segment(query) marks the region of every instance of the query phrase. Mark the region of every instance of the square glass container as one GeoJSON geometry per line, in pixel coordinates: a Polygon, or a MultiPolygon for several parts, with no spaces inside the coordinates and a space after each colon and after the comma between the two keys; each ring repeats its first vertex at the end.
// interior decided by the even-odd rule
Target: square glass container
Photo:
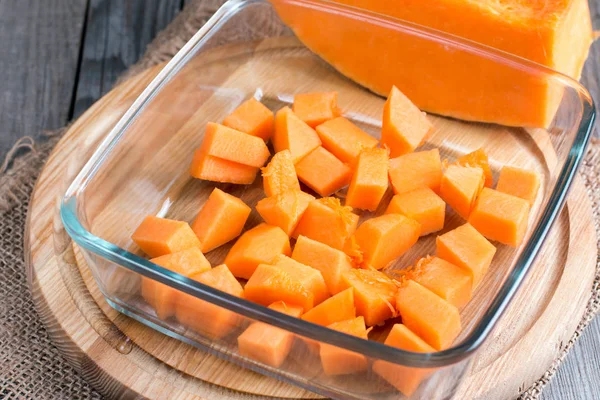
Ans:
{"type": "MultiPolygon", "coordinates": [[[[491,267],[470,303],[461,310],[462,333],[451,348],[433,353],[413,353],[384,345],[385,328],[373,329],[368,341],[291,317],[220,291],[163,268],[147,260],[130,236],[145,216],[152,215],[191,222],[215,186],[240,198],[252,207],[264,196],[260,177],[251,186],[221,184],[193,179],[188,173],[194,150],[202,143],[206,122],[219,122],[245,100],[254,96],[274,111],[291,104],[295,93],[337,90],[343,115],[379,139],[384,99],[344,77],[307,48],[280,19],[273,4],[263,0],[230,0],[213,16],[156,77],[101,144],[71,184],[62,200],[61,215],[65,228],[80,247],[103,295],[112,307],[161,332],[207,350],[240,365],[334,398],[355,399],[389,399],[402,397],[432,399],[452,397],[474,352],[479,348],[518,289],[564,202],[571,182],[584,153],[594,119],[594,107],[589,95],[577,82],[544,67],[480,45],[410,23],[323,1],[273,0],[278,4],[368,23],[402,39],[401,43],[427,43],[451,54],[466,54],[544,85],[562,95],[549,128],[509,127],[430,115],[435,129],[421,149],[439,148],[443,158],[452,160],[482,146],[487,150],[495,177],[504,164],[533,169],[543,178],[540,193],[531,213],[528,232],[523,244],[516,249],[500,245],[491,267]],[[291,351],[282,366],[274,367],[239,354],[237,337],[256,320],[290,333],[294,339],[291,351]],[[159,318],[141,294],[141,281],[156,281],[178,292],[176,307],[187,307],[188,318],[159,318]],[[314,341],[337,347],[346,360],[356,360],[363,368],[354,374],[333,376],[324,373],[314,341]],[[374,363],[382,364],[392,377],[386,381],[373,372],[374,363]]],[[[403,269],[418,257],[435,251],[435,235],[427,236],[386,270],[403,269]]],[[[505,82],[495,85],[496,95],[518,96],[520,101],[527,101],[528,93],[505,82]]],[[[222,263],[231,243],[206,254],[214,267],[222,263]]],[[[449,210],[444,233],[465,222],[449,210]]],[[[480,69],[472,72],[474,79],[496,79],[480,69]]],[[[254,210],[245,229],[262,222],[254,210]]],[[[344,38],[329,37],[333,43],[344,38]]]]}

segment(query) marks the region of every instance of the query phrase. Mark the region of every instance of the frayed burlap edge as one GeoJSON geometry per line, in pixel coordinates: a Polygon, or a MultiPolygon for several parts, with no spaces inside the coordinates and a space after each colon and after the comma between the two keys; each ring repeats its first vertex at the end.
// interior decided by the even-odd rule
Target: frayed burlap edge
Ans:
{"type": "MultiPolygon", "coordinates": [[[[43,165],[52,150],[66,129],[66,128],[44,134],[48,139],[38,146],[30,137],[23,138],[16,143],[0,166],[0,218],[7,211],[18,205],[21,199],[31,196],[32,182],[37,179],[43,165]]],[[[160,33],[148,47],[144,56],[121,76],[118,82],[125,80],[152,66],[168,60],[179,50],[222,4],[224,0],[197,0],[188,4],[166,29],[160,33]]],[[[595,278],[590,298],[582,319],[573,335],[549,368],[535,383],[520,395],[519,399],[530,400],[539,398],[543,388],[549,382],[568,353],[586,328],[600,309],[600,257],[596,267],[595,278]]],[[[600,176],[600,142],[593,141],[583,163],[580,173],[583,179],[593,206],[594,223],[599,239],[600,235],[600,185],[598,180],[600,176]]],[[[600,238],[598,245],[600,249],[600,238]]]]}

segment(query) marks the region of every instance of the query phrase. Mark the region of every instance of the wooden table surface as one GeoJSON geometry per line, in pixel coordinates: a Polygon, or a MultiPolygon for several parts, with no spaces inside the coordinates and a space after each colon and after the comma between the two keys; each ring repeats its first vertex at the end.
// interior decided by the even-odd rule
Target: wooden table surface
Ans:
{"type": "MultiPolygon", "coordinates": [[[[60,128],[78,116],[112,87],[117,77],[143,54],[146,46],[160,30],[166,26],[189,0],[0,0],[0,164],[15,141],[24,135],[40,140],[43,131],[60,128]]],[[[596,318],[581,337],[543,393],[544,400],[577,399],[595,400],[600,396],[600,318],[596,318]]],[[[593,46],[581,80],[600,105],[600,42],[593,46]]],[[[595,29],[600,29],[600,0],[589,0],[595,29]]]]}

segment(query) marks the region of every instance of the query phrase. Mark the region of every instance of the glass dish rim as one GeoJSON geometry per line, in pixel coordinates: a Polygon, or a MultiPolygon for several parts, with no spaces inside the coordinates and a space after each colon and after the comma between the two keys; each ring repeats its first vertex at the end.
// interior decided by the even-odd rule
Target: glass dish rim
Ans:
{"type": "Polygon", "coordinates": [[[346,348],[373,358],[410,366],[427,368],[449,366],[468,357],[482,345],[512,299],[530,268],[552,225],[564,205],[569,188],[582,159],[590,138],[595,117],[594,104],[586,89],[573,79],[541,65],[513,55],[452,35],[405,21],[324,0],[282,0],[288,3],[326,10],[331,10],[368,20],[372,23],[386,24],[409,34],[457,46],[464,50],[521,68],[550,76],[577,91],[582,105],[581,119],[571,148],[542,213],[514,266],[478,323],[464,340],[451,348],[433,353],[415,353],[388,346],[379,342],[365,340],[282,314],[244,299],[232,296],[163,268],[94,235],[86,229],[77,217],[77,194],[83,190],[131,124],[160,90],[186,63],[194,54],[195,49],[202,46],[205,39],[231,17],[249,5],[260,3],[275,7],[267,0],[228,0],[162,69],[136,100],[102,142],[69,186],[60,204],[60,216],[66,231],[79,246],[108,260],[139,274],[252,319],[264,322],[312,339],[346,348]]]}

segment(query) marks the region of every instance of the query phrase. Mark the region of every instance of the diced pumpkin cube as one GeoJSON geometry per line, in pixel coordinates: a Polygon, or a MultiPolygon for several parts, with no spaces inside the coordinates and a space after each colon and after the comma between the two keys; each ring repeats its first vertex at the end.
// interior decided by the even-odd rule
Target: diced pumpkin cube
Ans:
{"type": "MultiPolygon", "coordinates": [[[[194,274],[203,272],[211,269],[211,266],[198,247],[193,247],[189,249],[151,259],[150,261],[164,268],[182,275],[188,277],[194,274]]],[[[164,320],[171,316],[175,315],[175,302],[178,291],[153,279],[142,277],[141,288],[142,297],[154,308],[158,317],[164,320]]]]}
{"type": "Polygon", "coordinates": [[[326,122],[316,127],[316,131],[322,143],[323,147],[344,163],[353,166],[361,151],[366,148],[373,148],[377,146],[378,140],[361,129],[344,117],[337,117],[326,122]]]}
{"type": "Polygon", "coordinates": [[[473,278],[468,270],[457,266],[437,257],[429,257],[422,258],[416,262],[416,264],[406,275],[406,277],[415,281],[444,299],[457,308],[461,308],[470,301],[472,294],[472,286],[473,278]]]}
{"type": "Polygon", "coordinates": [[[200,148],[205,154],[233,162],[254,167],[262,167],[270,156],[270,152],[262,139],[227,127],[216,123],[209,122],[207,125],[203,142],[200,148]]]}
{"type": "Polygon", "coordinates": [[[356,312],[354,300],[354,293],[353,288],[348,288],[327,299],[302,315],[302,319],[323,326],[327,326],[333,323],[353,318],[356,316],[356,312]]]}
{"type": "Polygon", "coordinates": [[[223,120],[223,125],[242,132],[258,137],[266,141],[272,136],[274,129],[274,116],[272,111],[270,110],[259,101],[254,98],[250,98],[239,106],[223,120]]]}
{"type": "Polygon", "coordinates": [[[295,246],[292,253],[292,258],[297,261],[320,271],[331,294],[335,294],[339,292],[343,289],[341,285],[341,274],[353,268],[350,257],[342,251],[304,236],[300,235],[297,239],[295,246]]]}
{"type": "Polygon", "coordinates": [[[406,280],[398,290],[396,296],[396,308],[402,319],[403,324],[430,345],[437,350],[443,350],[449,348],[461,331],[461,324],[459,312],[457,308],[421,285],[411,280],[406,280]]]}
{"type": "Polygon", "coordinates": [[[484,174],[482,169],[478,167],[465,167],[458,165],[449,165],[443,175],[440,188],[440,195],[444,201],[454,209],[462,218],[467,219],[472,209],[479,194],[484,186],[485,179],[484,174]]]}
{"type": "Polygon", "coordinates": [[[147,216],[138,227],[133,234],[131,238],[142,250],[152,258],[188,249],[194,247],[200,248],[200,242],[189,225],[185,222],[161,218],[153,216],[147,216]]]}
{"type": "Polygon", "coordinates": [[[202,208],[192,225],[192,229],[200,241],[202,252],[208,252],[226,243],[240,235],[251,211],[251,208],[238,198],[226,193],[219,189],[215,188],[202,208]]]}
{"type": "Polygon", "coordinates": [[[300,190],[300,184],[296,173],[292,156],[290,151],[286,149],[275,154],[267,166],[262,169],[263,184],[265,193],[268,197],[284,194],[289,191],[300,190]]]}
{"type": "Polygon", "coordinates": [[[328,245],[339,250],[344,250],[346,242],[355,231],[359,219],[358,215],[354,214],[351,207],[341,205],[339,199],[330,197],[315,200],[310,203],[303,215],[293,235],[296,238],[301,235],[328,245]]]}
{"type": "Polygon", "coordinates": [[[509,166],[504,166],[500,172],[500,174],[496,190],[508,194],[527,200],[531,205],[535,202],[540,185],[540,178],[538,174],[532,171],[531,171],[509,166]]]}
{"type": "Polygon", "coordinates": [[[530,205],[528,201],[521,198],[492,189],[485,188],[481,193],[469,218],[469,223],[488,239],[493,240],[515,247],[519,246],[522,242],[527,229],[530,205]]]}
{"type": "Polygon", "coordinates": [[[266,222],[271,225],[280,227],[288,236],[291,236],[306,209],[311,201],[316,200],[313,196],[298,190],[294,190],[278,195],[265,198],[259,201],[256,206],[257,211],[266,222]]]}
{"type": "Polygon", "coordinates": [[[258,168],[233,162],[208,155],[200,149],[196,149],[190,168],[190,175],[196,178],[215,182],[239,184],[250,184],[254,182],[258,171],[258,168]]]}
{"type": "Polygon", "coordinates": [[[373,218],[364,222],[359,226],[354,235],[359,246],[363,253],[363,266],[379,269],[384,268],[403,254],[415,244],[419,237],[421,229],[420,224],[416,221],[400,214],[388,214],[373,218]]]}
{"type": "Polygon", "coordinates": [[[389,161],[387,149],[374,148],[363,150],[359,155],[346,197],[346,205],[356,208],[375,211],[388,188],[388,167],[389,161]]]}
{"type": "MultiPolygon", "coordinates": [[[[237,338],[239,353],[244,356],[273,367],[278,367],[282,365],[290,352],[294,339],[294,334],[288,331],[260,322],[254,322],[237,338]]],[[[297,306],[289,305],[281,301],[270,304],[269,308],[294,317],[299,317],[302,312],[302,308],[297,306]]]]}
{"type": "MultiPolygon", "coordinates": [[[[406,396],[409,397],[416,391],[421,382],[425,379],[432,373],[433,369],[410,367],[400,365],[381,360],[376,360],[373,365],[373,371],[376,373],[406,396]]],[[[395,324],[392,328],[385,341],[386,345],[409,351],[423,353],[432,353],[437,351],[402,324],[395,324]]]]}
{"type": "MultiPolygon", "coordinates": [[[[176,318],[185,326],[197,332],[205,335],[214,339],[222,338],[239,326],[240,322],[240,315],[226,309],[184,293],[180,293],[177,298],[176,311],[176,318]]],[[[220,265],[210,270],[189,276],[190,278],[231,295],[239,297],[243,297],[243,288],[225,265],[220,265]]]]}
{"type": "MultiPolygon", "coordinates": [[[[363,371],[367,369],[368,365],[367,359],[364,355],[325,343],[321,343],[320,348],[320,357],[324,373],[329,376],[343,375],[355,373],[363,371]]],[[[368,334],[363,317],[360,316],[353,319],[334,323],[328,326],[329,328],[368,340],[368,334]]]]}
{"type": "Polygon", "coordinates": [[[337,92],[321,92],[317,93],[308,93],[298,94],[294,96],[293,111],[303,121],[313,128],[323,123],[340,115],[340,114],[337,104],[337,92]]]}
{"type": "Polygon", "coordinates": [[[278,255],[274,261],[274,266],[278,267],[287,273],[291,277],[301,284],[306,289],[313,293],[314,297],[314,305],[318,305],[328,298],[330,297],[328,290],[322,275],[318,270],[303,264],[285,255],[278,255]]]}
{"type": "Polygon", "coordinates": [[[445,220],[445,214],[446,204],[434,191],[427,187],[423,187],[411,191],[395,195],[390,202],[384,214],[402,214],[420,223],[421,225],[421,237],[431,233],[443,229],[445,220]]]}
{"type": "Polygon", "coordinates": [[[473,278],[473,291],[477,287],[486,273],[496,252],[496,248],[480,233],[472,226],[467,223],[436,238],[436,252],[437,256],[455,265],[470,271],[473,278]]]}
{"type": "Polygon", "coordinates": [[[290,151],[294,164],[296,163],[316,148],[322,144],[316,132],[295,114],[288,107],[284,107],[276,113],[275,126],[275,131],[272,140],[273,146],[276,152],[280,152],[286,149],[290,151]]]}
{"type": "Polygon", "coordinates": [[[427,118],[425,113],[421,111],[399,90],[393,86],[384,107],[382,122],[381,142],[390,150],[391,157],[397,157],[414,151],[418,146],[422,144],[433,127],[427,118]]]}
{"type": "Polygon", "coordinates": [[[485,178],[485,187],[493,187],[493,177],[488,158],[487,154],[483,148],[481,148],[469,153],[464,155],[457,159],[457,164],[462,166],[479,167],[483,170],[485,178]]]}
{"type": "Polygon", "coordinates": [[[348,185],[352,176],[352,171],[350,167],[343,163],[332,154],[320,146],[315,149],[307,155],[295,165],[298,178],[305,184],[317,193],[323,197],[328,196],[348,185]]]}
{"type": "Polygon", "coordinates": [[[442,166],[438,148],[433,150],[411,153],[390,159],[389,168],[389,178],[395,194],[407,192],[422,187],[429,187],[438,194],[442,177],[442,166]]]}
{"type": "Polygon", "coordinates": [[[372,326],[380,324],[394,315],[394,304],[397,287],[396,283],[386,275],[379,271],[367,269],[355,269],[345,272],[342,276],[342,285],[347,288],[353,288],[354,292],[354,301],[357,315],[364,316],[367,326],[372,326]]]}
{"type": "Polygon", "coordinates": [[[314,294],[280,267],[266,264],[260,264],[256,269],[244,287],[244,296],[246,299],[266,306],[277,301],[283,301],[287,304],[295,305],[303,308],[305,312],[314,307],[315,303],[314,294]]]}
{"type": "Polygon", "coordinates": [[[226,257],[225,262],[235,276],[239,278],[249,279],[258,265],[262,263],[269,264],[280,254],[291,255],[291,249],[288,237],[281,228],[269,225],[263,223],[243,233],[232,247],[226,257]]]}

